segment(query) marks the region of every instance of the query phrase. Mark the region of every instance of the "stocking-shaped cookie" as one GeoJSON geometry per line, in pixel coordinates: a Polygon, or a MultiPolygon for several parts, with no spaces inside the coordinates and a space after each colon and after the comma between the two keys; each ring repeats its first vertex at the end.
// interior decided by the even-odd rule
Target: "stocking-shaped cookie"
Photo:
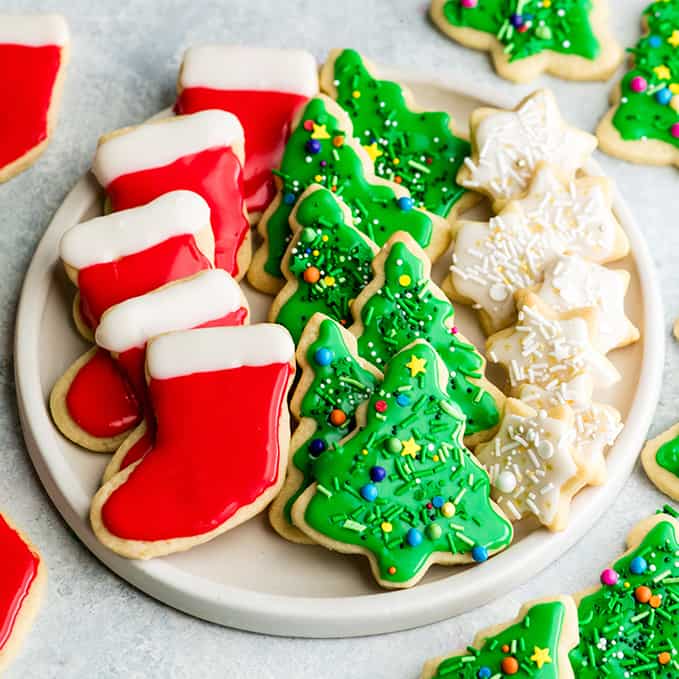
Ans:
{"type": "Polygon", "coordinates": [[[215,243],[215,265],[239,279],[247,268],[250,258],[249,224],[244,202],[243,169],[243,130],[236,116],[225,112],[212,110],[192,115],[166,119],[113,132],[100,139],[93,165],[93,172],[106,191],[109,206],[116,211],[143,205],[163,194],[179,189],[194,191],[203,197],[210,207],[215,243]]]}
{"type": "Polygon", "coordinates": [[[105,479],[142,457],[152,446],[155,425],[148,397],[145,376],[145,359],[147,342],[152,338],[168,332],[201,327],[214,327],[244,325],[248,315],[247,303],[238,285],[230,275],[221,269],[204,271],[191,278],[169,284],[155,291],[128,300],[113,307],[105,313],[97,330],[95,338],[98,346],[109,351],[115,359],[129,381],[143,407],[145,420],[125,441],[117,451],[106,470],[105,479]]]}
{"type": "Polygon", "coordinates": [[[0,513],[0,673],[4,670],[18,650],[23,637],[28,630],[39,605],[46,578],[46,569],[41,557],[37,551],[20,532],[16,529],[0,513]]]}
{"type": "Polygon", "coordinates": [[[0,110],[0,183],[7,180],[32,164],[45,149],[57,118],[58,104],[68,57],[69,31],[64,19],[57,15],[36,15],[32,16],[0,15],[0,101],[4,102],[0,110]]]}
{"type": "Polygon", "coordinates": [[[304,50],[218,45],[192,47],[185,53],[178,81],[178,97],[175,107],[177,114],[189,114],[209,109],[221,109],[235,114],[243,126],[245,133],[245,196],[250,213],[261,213],[273,199],[275,188],[271,170],[279,166],[296,111],[318,92],[317,66],[312,55],[304,50]]]}
{"type": "MultiPolygon", "coordinates": [[[[73,309],[76,326],[89,339],[101,316],[111,306],[158,288],[166,284],[211,268],[214,246],[209,221],[209,207],[199,195],[185,191],[177,191],[165,195],[145,206],[109,215],[76,225],[65,234],[61,243],[61,255],[67,274],[79,287],[73,309]]],[[[108,353],[93,348],[71,365],[52,390],[50,404],[55,423],[67,438],[90,450],[108,452],[116,449],[141,419],[138,398],[108,353]]]]}
{"type": "Polygon", "coordinates": [[[289,417],[285,398],[294,373],[294,345],[287,331],[279,325],[263,324],[243,327],[199,329],[166,334],[150,342],[147,352],[147,368],[150,396],[157,423],[156,446],[141,460],[112,477],[97,493],[91,507],[91,523],[100,542],[127,558],[150,558],[190,548],[212,539],[260,512],[279,490],[283,480],[289,441],[289,417]]]}

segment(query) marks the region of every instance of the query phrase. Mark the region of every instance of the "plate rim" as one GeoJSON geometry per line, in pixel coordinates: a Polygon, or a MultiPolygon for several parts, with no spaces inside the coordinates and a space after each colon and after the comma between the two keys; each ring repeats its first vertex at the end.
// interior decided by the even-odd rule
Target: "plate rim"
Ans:
{"type": "MultiPolygon", "coordinates": [[[[628,423],[614,447],[623,450],[622,459],[605,486],[588,489],[593,498],[583,507],[574,507],[573,515],[587,513],[565,532],[546,535],[542,528],[481,566],[455,574],[455,586],[446,578],[405,590],[344,597],[301,597],[257,592],[240,587],[218,585],[202,577],[193,576],[161,559],[133,562],[116,555],[98,542],[88,523],[89,500],[80,498],[58,444],[58,431],[53,427],[41,389],[38,354],[39,331],[55,266],[54,253],[70,215],[100,192],[89,172],[79,179],[53,216],[32,257],[21,290],[15,325],[14,363],[18,408],[26,446],[41,482],[59,513],[93,555],[114,573],[153,598],[193,616],[229,627],[272,635],[314,638],[353,637],[387,633],[413,628],[458,615],[474,606],[479,606],[510,591],[544,569],[589,532],[594,524],[619,494],[635,466],[659,399],[665,355],[664,317],[658,276],[644,237],[618,189],[614,187],[614,208],[630,240],[644,302],[642,362],[637,391],[627,419],[628,423]]],[[[454,83],[416,73],[379,67],[379,75],[410,83],[427,84],[504,109],[513,107],[509,96],[499,96],[494,88],[462,81],[454,83]]],[[[594,159],[585,168],[592,174],[604,174],[594,159]]]]}

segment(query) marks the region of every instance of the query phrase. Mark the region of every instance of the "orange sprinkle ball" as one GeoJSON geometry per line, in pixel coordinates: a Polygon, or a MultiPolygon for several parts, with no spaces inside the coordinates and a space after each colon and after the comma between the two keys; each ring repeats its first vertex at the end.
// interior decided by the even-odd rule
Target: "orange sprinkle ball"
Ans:
{"type": "Polygon", "coordinates": [[[393,575],[395,574],[397,569],[393,566],[390,566],[388,569],[388,573],[391,575],[393,575]]]}
{"type": "Polygon", "coordinates": [[[303,276],[306,283],[314,284],[318,282],[320,278],[320,271],[315,267],[308,267],[305,271],[303,276]]]}
{"type": "Polygon", "coordinates": [[[340,426],[346,422],[347,417],[345,413],[340,409],[333,409],[330,414],[330,422],[335,426],[340,426]]]}
{"type": "Polygon", "coordinates": [[[644,586],[640,586],[635,589],[635,597],[638,602],[643,603],[647,603],[651,600],[652,593],[649,587],[644,586]]]}
{"type": "Polygon", "coordinates": [[[334,146],[338,148],[343,146],[344,142],[344,137],[339,135],[334,137],[332,141],[333,145],[334,146]]]}
{"type": "Polygon", "coordinates": [[[669,652],[661,652],[658,656],[658,661],[660,665],[665,665],[669,664],[671,660],[671,656],[669,652]]]}
{"type": "Polygon", "coordinates": [[[504,674],[508,675],[512,675],[516,674],[519,670],[519,664],[516,658],[510,656],[503,659],[501,663],[501,669],[504,674]]]}
{"type": "Polygon", "coordinates": [[[505,644],[501,647],[502,652],[504,653],[508,653],[510,649],[509,645],[505,644]]]}
{"type": "Polygon", "coordinates": [[[658,595],[654,595],[649,599],[649,604],[652,608],[656,609],[660,607],[662,601],[660,596],[658,595]]]}

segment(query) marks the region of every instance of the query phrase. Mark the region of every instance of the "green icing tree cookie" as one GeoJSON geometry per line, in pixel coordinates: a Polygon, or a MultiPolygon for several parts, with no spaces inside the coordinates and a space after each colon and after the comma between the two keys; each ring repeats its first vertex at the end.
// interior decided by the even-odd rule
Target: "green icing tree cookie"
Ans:
{"type": "Polygon", "coordinates": [[[611,567],[601,573],[601,586],[591,593],[583,595],[578,604],[580,643],[569,655],[575,675],[579,679],[626,679],[676,679],[679,675],[679,545],[677,541],[677,520],[662,513],[642,522],[631,532],[628,542],[631,549],[611,567]]]}
{"type": "Polygon", "coordinates": [[[291,409],[300,422],[293,435],[290,446],[290,460],[285,485],[271,508],[271,523],[285,537],[300,542],[309,540],[291,524],[291,507],[299,496],[314,480],[313,467],[316,460],[348,434],[355,427],[355,414],[359,405],[366,401],[381,382],[382,375],[376,368],[358,357],[355,338],[335,321],[318,313],[308,323],[299,343],[298,358],[303,372],[292,398],[291,409]]]}
{"type": "Polygon", "coordinates": [[[370,399],[363,414],[359,410],[358,427],[350,437],[323,453],[313,466],[317,482],[304,493],[293,507],[293,522],[319,543],[337,551],[365,553],[370,559],[374,576],[384,587],[406,587],[415,584],[424,574],[431,563],[454,563],[486,560],[490,554],[507,546],[512,538],[512,527],[491,501],[488,475],[463,445],[464,415],[446,393],[444,367],[431,345],[419,340],[395,355],[386,369],[383,385],[370,399]]]}
{"type": "Polygon", "coordinates": [[[457,172],[470,152],[470,143],[457,137],[451,129],[451,119],[449,113],[420,111],[415,108],[411,95],[395,82],[376,79],[371,73],[374,69],[356,51],[348,49],[331,53],[321,73],[321,85],[341,105],[351,118],[355,136],[373,160],[375,174],[406,187],[418,206],[440,216],[447,217],[460,206],[460,198],[470,195],[456,181],[457,172]]]}
{"type": "Polygon", "coordinates": [[[330,190],[350,208],[354,226],[380,246],[396,231],[407,231],[434,259],[444,251],[449,241],[449,229],[444,219],[417,208],[405,188],[374,176],[370,160],[353,136],[353,130],[347,114],[331,99],[321,96],[311,100],[301,112],[286,147],[280,169],[275,172],[279,189],[278,194],[261,219],[258,228],[265,241],[256,254],[248,274],[250,282],[258,289],[268,292],[276,292],[282,285],[281,261],[291,236],[289,221],[292,210],[300,195],[312,184],[318,184],[330,190]]]}
{"type": "Polygon", "coordinates": [[[450,24],[491,34],[502,44],[511,63],[543,52],[547,50],[567,55],[574,55],[593,60],[599,55],[600,45],[590,23],[592,4],[591,0],[449,0],[443,5],[444,16],[450,24]]]}
{"type": "Polygon", "coordinates": [[[498,425],[501,394],[484,377],[485,361],[473,345],[462,338],[454,324],[454,308],[448,299],[430,280],[430,264],[424,253],[406,235],[400,234],[391,239],[373,263],[375,278],[351,306],[356,323],[349,329],[357,336],[360,355],[381,369],[389,362],[392,356],[413,341],[420,338],[430,342],[442,359],[446,367],[448,396],[458,405],[466,417],[465,436],[473,436],[489,430],[498,425]]]}
{"type": "Polygon", "coordinates": [[[634,65],[624,77],[620,85],[620,98],[612,119],[612,124],[624,141],[642,140],[647,138],[663,142],[679,150],[679,0],[660,0],[647,7],[642,16],[646,33],[631,51],[633,55],[634,65]]]}
{"type": "Polygon", "coordinates": [[[572,676],[568,663],[568,651],[577,641],[577,624],[575,606],[570,596],[557,599],[532,602],[523,606],[517,619],[509,623],[480,632],[476,637],[474,645],[447,658],[430,661],[426,664],[421,679],[504,679],[511,676],[520,679],[558,679],[572,676]]]}
{"type": "Polygon", "coordinates": [[[371,263],[377,251],[376,246],[351,225],[351,216],[347,207],[337,200],[331,192],[319,187],[310,187],[299,200],[291,216],[290,222],[296,234],[283,259],[282,269],[287,280],[286,285],[276,298],[270,310],[269,320],[284,325],[297,343],[308,321],[315,312],[322,312],[346,326],[351,323],[350,304],[372,278],[371,263]]]}

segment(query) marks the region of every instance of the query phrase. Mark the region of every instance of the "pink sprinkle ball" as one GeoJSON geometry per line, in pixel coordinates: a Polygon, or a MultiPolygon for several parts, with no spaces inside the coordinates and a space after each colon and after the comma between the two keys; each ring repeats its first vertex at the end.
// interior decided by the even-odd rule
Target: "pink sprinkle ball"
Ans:
{"type": "Polygon", "coordinates": [[[477,7],[478,3],[478,0],[460,0],[460,5],[464,8],[472,9],[473,8],[477,7]]]}
{"type": "Polygon", "coordinates": [[[617,584],[619,579],[618,573],[612,569],[608,568],[603,570],[600,576],[600,580],[603,585],[608,586],[613,586],[617,584]]]}
{"type": "Polygon", "coordinates": [[[670,131],[671,135],[675,138],[679,138],[679,123],[675,123],[670,129],[670,131]]]}
{"type": "Polygon", "coordinates": [[[644,92],[647,88],[648,84],[645,78],[641,76],[635,76],[630,82],[630,89],[636,93],[640,93],[644,92]]]}

